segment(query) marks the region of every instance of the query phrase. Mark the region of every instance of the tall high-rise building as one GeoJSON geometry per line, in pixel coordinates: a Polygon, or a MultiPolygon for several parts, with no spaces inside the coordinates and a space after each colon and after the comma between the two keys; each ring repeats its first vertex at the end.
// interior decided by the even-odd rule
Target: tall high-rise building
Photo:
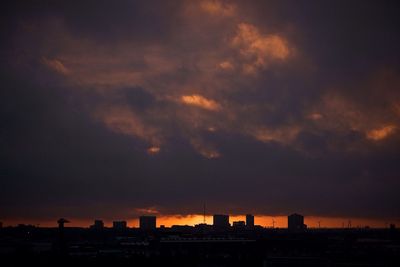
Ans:
{"type": "Polygon", "coordinates": [[[113,229],[122,230],[122,229],[126,229],[127,227],[127,222],[125,221],[113,221],[113,229]]]}
{"type": "Polygon", "coordinates": [[[152,230],[156,229],[156,216],[140,216],[139,221],[139,223],[140,229],[145,230],[152,230]]]}
{"type": "Polygon", "coordinates": [[[250,214],[247,214],[246,217],[246,226],[249,227],[254,227],[254,216],[250,214]]]}
{"type": "Polygon", "coordinates": [[[229,215],[215,214],[217,215],[213,215],[213,226],[216,227],[221,228],[225,228],[230,226],[229,219],[229,215]]]}
{"type": "Polygon", "coordinates": [[[295,213],[288,216],[288,229],[291,230],[301,230],[306,229],[307,226],[304,223],[304,218],[302,215],[298,214],[295,213]]]}

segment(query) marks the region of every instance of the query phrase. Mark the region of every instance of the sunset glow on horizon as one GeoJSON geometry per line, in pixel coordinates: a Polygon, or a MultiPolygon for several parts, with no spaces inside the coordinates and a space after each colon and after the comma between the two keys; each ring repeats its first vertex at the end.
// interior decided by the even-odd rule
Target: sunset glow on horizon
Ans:
{"type": "MultiPolygon", "coordinates": [[[[400,220],[394,219],[377,219],[359,218],[329,217],[305,216],[304,221],[308,228],[363,228],[367,227],[374,228],[388,228],[390,224],[400,224],[400,220]]],[[[157,217],[157,227],[163,226],[167,227],[171,227],[175,225],[186,226],[194,226],[198,224],[202,224],[204,219],[203,215],[198,214],[188,215],[165,215],[149,214],[157,217]]],[[[278,216],[258,215],[254,215],[255,219],[255,224],[265,228],[287,228],[287,216],[277,215],[278,216]]],[[[57,227],[56,220],[30,220],[23,219],[19,220],[8,220],[4,221],[4,227],[11,226],[16,226],[20,224],[32,225],[39,227],[57,227]]],[[[66,224],[66,227],[88,227],[93,224],[94,220],[81,219],[77,218],[68,218],[70,223],[66,224]]],[[[229,220],[231,225],[237,221],[246,221],[245,215],[230,215],[229,220]]],[[[139,218],[133,219],[126,219],[128,226],[129,227],[139,228],[139,218]]],[[[213,224],[213,215],[206,215],[206,224],[211,225],[213,224]]],[[[105,226],[108,227],[112,227],[112,220],[104,220],[105,226]]]]}

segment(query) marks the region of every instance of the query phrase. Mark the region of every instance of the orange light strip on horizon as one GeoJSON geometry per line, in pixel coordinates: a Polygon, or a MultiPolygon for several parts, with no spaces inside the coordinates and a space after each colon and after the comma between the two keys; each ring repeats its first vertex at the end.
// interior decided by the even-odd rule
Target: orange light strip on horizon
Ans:
{"type": "MultiPolygon", "coordinates": [[[[399,223],[400,220],[388,220],[357,218],[330,217],[304,216],[304,222],[308,227],[313,228],[323,227],[336,228],[347,227],[350,221],[352,227],[367,227],[365,226],[380,228],[388,227],[388,223],[399,223]]],[[[157,226],[163,225],[167,227],[174,225],[192,225],[203,223],[203,215],[191,215],[189,216],[161,216],[157,218],[157,226]]],[[[264,227],[268,227],[287,228],[287,216],[277,216],[255,215],[255,224],[264,227]]],[[[231,215],[229,218],[231,225],[235,221],[245,221],[245,215],[231,215]]],[[[134,227],[138,227],[138,220],[133,220],[128,223],[134,227]]],[[[206,224],[212,224],[212,216],[208,215],[206,219],[206,224]]]]}
{"type": "MultiPolygon", "coordinates": [[[[350,221],[351,223],[351,227],[364,227],[368,226],[374,228],[387,228],[391,223],[400,224],[400,219],[390,219],[386,220],[382,219],[349,218],[341,217],[329,217],[305,216],[304,219],[305,224],[310,228],[337,228],[348,227],[350,221]]],[[[163,225],[166,227],[170,227],[174,225],[186,225],[193,226],[197,224],[203,223],[203,215],[196,215],[188,215],[184,216],[180,215],[161,215],[157,216],[157,227],[163,225]]],[[[255,215],[255,224],[264,227],[270,228],[273,226],[277,228],[287,228],[287,216],[277,216],[255,215]]],[[[42,227],[56,227],[57,225],[56,219],[52,220],[27,220],[23,219],[19,220],[3,220],[3,227],[10,226],[14,226],[20,224],[29,224],[42,227]]],[[[67,223],[67,227],[88,227],[93,224],[94,220],[74,218],[68,218],[71,223],[67,223]]],[[[245,221],[245,215],[230,215],[229,219],[231,224],[235,221],[245,221]]],[[[139,222],[138,217],[134,219],[127,219],[128,225],[130,227],[139,227],[139,222]]],[[[206,215],[206,224],[212,224],[213,220],[212,215],[206,215]]],[[[110,227],[112,226],[112,220],[104,220],[105,226],[110,227]]]]}

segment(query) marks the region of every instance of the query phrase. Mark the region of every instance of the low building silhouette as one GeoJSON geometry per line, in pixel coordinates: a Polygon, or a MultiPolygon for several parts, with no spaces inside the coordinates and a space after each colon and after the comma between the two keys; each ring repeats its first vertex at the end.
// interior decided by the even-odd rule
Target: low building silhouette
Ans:
{"type": "Polygon", "coordinates": [[[238,230],[239,229],[244,229],[246,226],[245,221],[236,221],[232,223],[233,228],[234,228],[238,230]]]}
{"type": "Polygon", "coordinates": [[[228,215],[217,214],[213,215],[213,224],[214,228],[226,228],[230,226],[229,219],[229,215],[228,215]]]}
{"type": "Polygon", "coordinates": [[[139,225],[140,229],[145,230],[152,230],[156,229],[156,216],[150,216],[146,215],[148,216],[140,216],[139,219],[139,225]]]}
{"type": "Polygon", "coordinates": [[[104,229],[104,222],[101,220],[95,220],[93,225],[90,226],[91,229],[94,229],[99,230],[104,229]]]}
{"type": "Polygon", "coordinates": [[[199,223],[201,224],[197,224],[193,227],[197,230],[195,231],[201,232],[203,233],[212,231],[213,230],[213,226],[211,225],[209,225],[205,223],[199,223]]]}
{"type": "Polygon", "coordinates": [[[295,213],[288,216],[288,229],[294,231],[298,231],[306,229],[307,227],[304,223],[304,216],[303,216],[299,214],[295,213]]]}
{"type": "Polygon", "coordinates": [[[125,221],[113,221],[113,229],[120,230],[127,229],[127,222],[125,221]]]}

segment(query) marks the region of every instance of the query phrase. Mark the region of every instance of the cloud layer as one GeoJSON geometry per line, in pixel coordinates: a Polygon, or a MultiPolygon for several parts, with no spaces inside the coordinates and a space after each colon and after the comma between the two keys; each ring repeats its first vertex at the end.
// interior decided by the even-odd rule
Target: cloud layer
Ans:
{"type": "Polygon", "coordinates": [[[398,43],[396,4],[367,3],[362,8],[344,3],[297,3],[282,1],[237,1],[206,0],[202,1],[121,1],[112,4],[107,1],[84,1],[80,3],[40,1],[35,4],[22,1],[11,4],[3,17],[4,24],[1,69],[1,116],[3,123],[0,133],[1,155],[1,213],[7,218],[30,217],[45,218],[64,214],[76,217],[131,217],[149,210],[165,214],[193,214],[201,212],[202,203],[207,202],[211,212],[285,214],[294,211],[317,216],[346,216],[398,218],[399,156],[400,99],[399,52],[394,43],[398,43]]]}

